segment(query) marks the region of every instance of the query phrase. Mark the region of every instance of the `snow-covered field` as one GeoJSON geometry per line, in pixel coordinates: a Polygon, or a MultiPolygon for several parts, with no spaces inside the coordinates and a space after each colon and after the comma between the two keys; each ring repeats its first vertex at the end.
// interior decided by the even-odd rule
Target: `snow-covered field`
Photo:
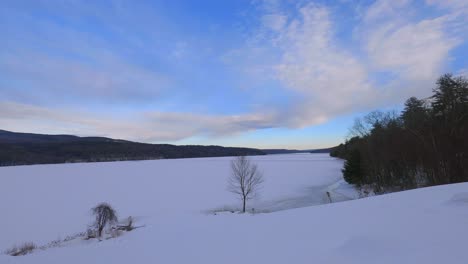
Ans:
{"type": "Polygon", "coordinates": [[[77,240],[60,247],[36,251],[29,255],[18,257],[0,255],[0,263],[247,263],[468,263],[468,183],[422,189],[345,202],[329,204],[325,192],[329,190],[334,201],[345,200],[356,197],[356,192],[341,180],[342,161],[330,157],[326,154],[295,154],[252,157],[264,174],[265,183],[260,196],[249,204],[258,214],[212,213],[217,211],[239,207],[240,203],[233,194],[226,191],[226,182],[229,175],[229,158],[216,158],[26,166],[0,168],[0,251],[29,240],[40,245],[85,230],[93,220],[89,209],[101,202],[107,202],[114,206],[120,217],[134,216],[138,225],[146,225],[120,237],[99,242],[95,240],[77,240]]]}

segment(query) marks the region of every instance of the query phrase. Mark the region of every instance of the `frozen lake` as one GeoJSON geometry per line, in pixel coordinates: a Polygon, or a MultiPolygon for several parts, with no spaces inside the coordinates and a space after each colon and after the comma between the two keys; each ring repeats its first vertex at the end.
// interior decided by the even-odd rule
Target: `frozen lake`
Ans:
{"type": "MultiPolygon", "coordinates": [[[[226,190],[232,156],[221,158],[207,158],[141,161],[20,166],[0,168],[0,210],[3,214],[2,224],[10,227],[0,237],[0,248],[8,247],[13,243],[28,240],[45,242],[71,232],[83,230],[92,219],[89,210],[99,202],[107,202],[114,206],[121,215],[131,215],[141,217],[167,215],[177,215],[206,213],[214,210],[240,208],[240,202],[236,196],[226,190]]],[[[247,204],[249,208],[254,208],[258,212],[268,212],[319,204],[328,202],[325,192],[326,188],[341,179],[342,160],[329,157],[328,154],[289,154],[250,157],[264,174],[265,182],[259,196],[247,204]]]]}

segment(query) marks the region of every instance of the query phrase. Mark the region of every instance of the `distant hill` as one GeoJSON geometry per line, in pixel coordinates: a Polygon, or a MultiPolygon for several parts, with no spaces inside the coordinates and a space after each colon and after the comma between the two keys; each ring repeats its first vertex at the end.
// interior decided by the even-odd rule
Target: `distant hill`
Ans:
{"type": "Polygon", "coordinates": [[[310,150],[303,150],[285,149],[261,149],[261,151],[265,152],[267,154],[285,154],[302,153],[310,153],[310,150]]]}
{"type": "Polygon", "coordinates": [[[333,148],[315,149],[304,150],[286,149],[262,149],[260,150],[264,152],[267,154],[284,154],[303,153],[330,153],[336,147],[331,147],[333,148]]]}
{"type": "Polygon", "coordinates": [[[337,148],[335,147],[331,147],[330,148],[318,149],[308,151],[311,153],[330,153],[335,149],[337,148]]]}
{"type": "Polygon", "coordinates": [[[102,137],[80,137],[72,135],[49,135],[41,134],[25,133],[13,132],[2,130],[0,130],[0,143],[16,144],[21,143],[52,143],[75,142],[83,141],[90,142],[129,142],[131,141],[118,140],[102,137]]]}
{"type": "Polygon", "coordinates": [[[137,160],[179,158],[210,157],[232,156],[247,155],[266,155],[263,151],[257,149],[232,147],[188,145],[180,146],[165,144],[147,144],[101,137],[81,137],[70,135],[49,135],[26,133],[20,133],[0,130],[0,166],[24,165],[33,164],[45,164],[79,162],[97,162],[104,161],[137,160]]]}

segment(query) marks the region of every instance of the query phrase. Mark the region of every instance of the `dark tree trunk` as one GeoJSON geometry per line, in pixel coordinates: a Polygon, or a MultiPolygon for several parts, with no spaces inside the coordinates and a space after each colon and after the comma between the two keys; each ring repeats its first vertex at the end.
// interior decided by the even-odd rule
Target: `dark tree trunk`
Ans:
{"type": "Polygon", "coordinates": [[[99,227],[98,232],[98,237],[101,237],[102,232],[103,228],[104,227],[99,227]]]}
{"type": "Polygon", "coordinates": [[[246,209],[246,199],[244,196],[243,201],[243,213],[245,213],[246,209]]]}

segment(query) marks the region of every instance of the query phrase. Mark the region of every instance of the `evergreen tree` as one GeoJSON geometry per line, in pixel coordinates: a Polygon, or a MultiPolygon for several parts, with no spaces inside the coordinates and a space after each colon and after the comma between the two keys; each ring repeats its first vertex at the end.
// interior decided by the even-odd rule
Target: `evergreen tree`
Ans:
{"type": "Polygon", "coordinates": [[[411,129],[420,129],[426,119],[427,113],[426,109],[424,106],[424,101],[420,100],[415,97],[410,97],[405,103],[405,107],[402,113],[402,117],[405,127],[411,129]]]}
{"type": "Polygon", "coordinates": [[[360,150],[355,149],[349,153],[348,159],[345,162],[345,164],[343,170],[342,170],[344,178],[348,183],[360,185],[363,181],[363,172],[361,164],[361,155],[359,151],[360,150]]]}

